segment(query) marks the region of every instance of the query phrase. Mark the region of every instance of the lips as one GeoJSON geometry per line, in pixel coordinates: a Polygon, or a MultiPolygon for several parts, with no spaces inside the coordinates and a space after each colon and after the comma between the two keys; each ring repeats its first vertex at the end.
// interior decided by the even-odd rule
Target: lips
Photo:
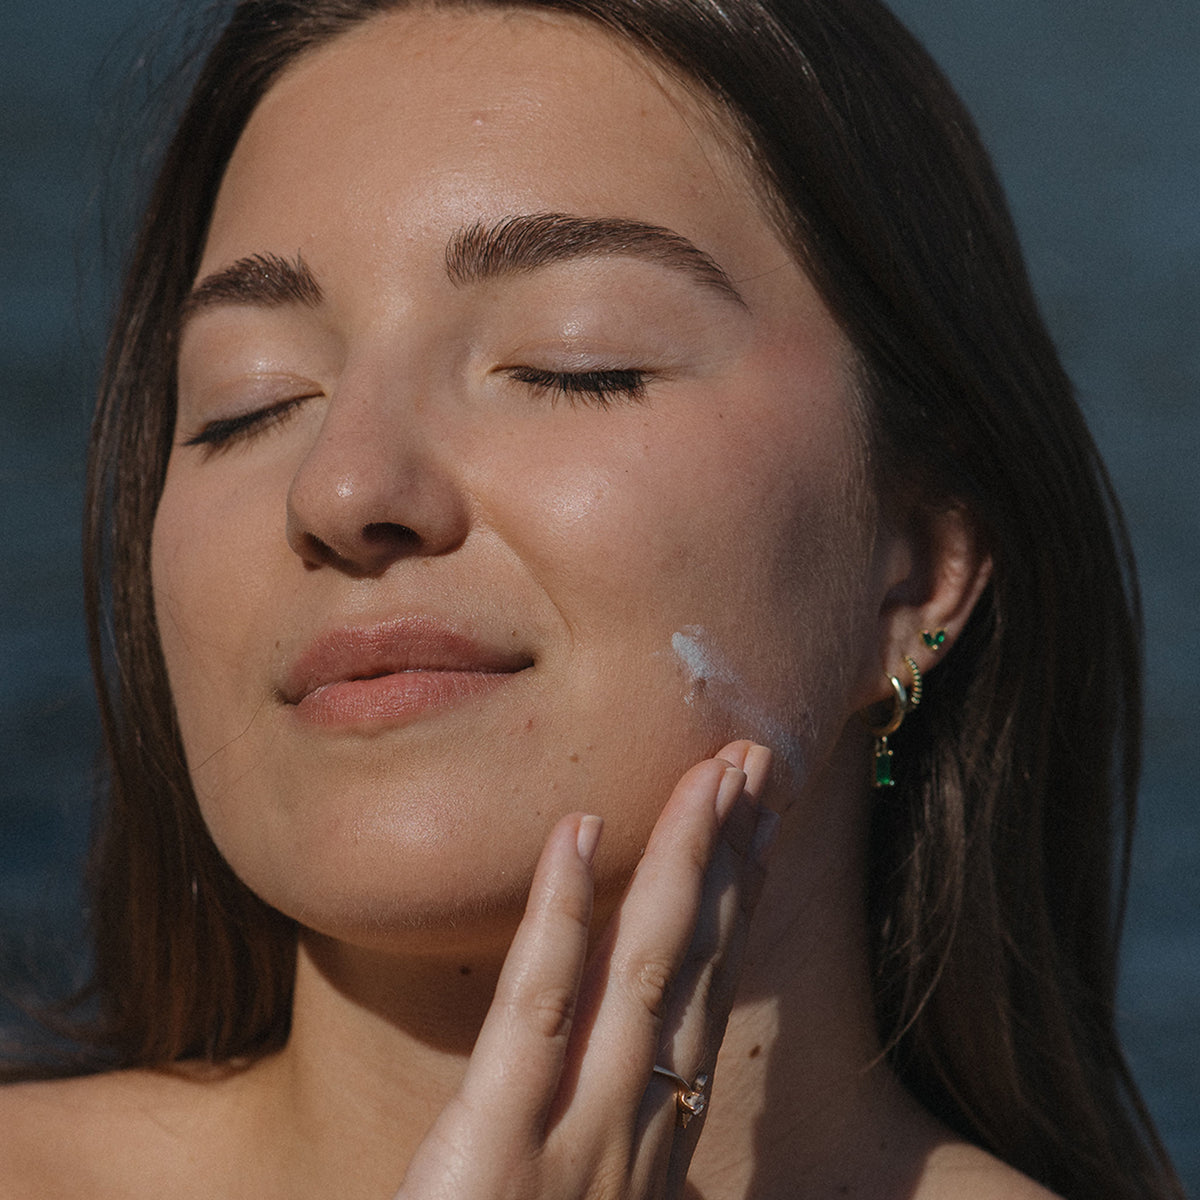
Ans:
{"type": "Polygon", "coordinates": [[[278,695],[304,721],[321,725],[405,723],[429,711],[444,708],[509,683],[512,677],[534,665],[530,654],[485,644],[426,617],[396,619],[372,626],[333,629],[317,638],[286,671],[278,695]]]}

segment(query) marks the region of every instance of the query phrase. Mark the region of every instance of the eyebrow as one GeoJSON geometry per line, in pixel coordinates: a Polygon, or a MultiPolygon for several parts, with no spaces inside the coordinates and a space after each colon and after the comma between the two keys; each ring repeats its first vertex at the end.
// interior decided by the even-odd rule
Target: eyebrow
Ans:
{"type": "Polygon", "coordinates": [[[314,308],[323,300],[322,289],[300,254],[291,260],[272,254],[256,254],[241,259],[205,277],[196,284],[184,300],[181,310],[181,322],[207,308],[226,304],[274,307],[297,303],[314,308]]]}
{"type": "Polygon", "coordinates": [[[529,272],[556,263],[584,257],[623,256],[656,263],[684,273],[744,308],[745,301],[727,273],[707,254],[687,238],[667,228],[623,218],[593,218],[555,212],[511,216],[488,226],[479,221],[455,234],[448,243],[445,257],[447,274],[454,284],[470,284],[514,273],[529,272]]]}
{"type": "MultiPolygon", "coordinates": [[[[479,221],[453,234],[444,253],[447,274],[452,283],[464,285],[537,269],[576,258],[618,256],[633,257],[678,270],[744,308],[747,304],[729,276],[712,258],[684,236],[666,228],[624,218],[592,218],[562,213],[551,212],[511,216],[488,226],[479,221]]],[[[200,279],[184,299],[180,314],[181,324],[202,310],[223,305],[278,307],[294,303],[314,308],[324,300],[321,286],[299,253],[293,260],[269,253],[249,255],[200,279]]]]}

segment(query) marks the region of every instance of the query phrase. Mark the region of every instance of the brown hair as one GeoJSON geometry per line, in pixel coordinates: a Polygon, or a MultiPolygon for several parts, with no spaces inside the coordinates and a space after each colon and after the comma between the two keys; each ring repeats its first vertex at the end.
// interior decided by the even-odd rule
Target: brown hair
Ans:
{"type": "MultiPolygon", "coordinates": [[[[925,701],[893,741],[909,767],[889,803],[876,808],[869,883],[878,1022],[896,1072],[916,1096],[949,1126],[1068,1197],[1182,1195],[1124,1063],[1113,1026],[1116,953],[1138,765],[1141,642],[1129,551],[1111,489],[1036,308],[1001,191],[967,114],[927,54],[877,0],[522,0],[524,6],[582,14],[630,40],[716,99],[738,125],[794,249],[857,350],[871,431],[874,472],[882,504],[959,506],[969,512],[994,558],[994,579],[961,639],[930,681],[925,701]]],[[[111,1065],[157,1065],[196,1055],[222,1061],[267,1051],[287,1037],[295,931],[237,881],[208,838],[191,792],[155,629],[148,560],[151,529],[173,434],[175,335],[223,171],[248,116],[279,73],[299,56],[398,0],[242,0],[208,58],[168,151],[130,265],[96,417],[89,478],[87,597],[110,765],[107,821],[94,856],[96,1045],[111,1065]]]]}

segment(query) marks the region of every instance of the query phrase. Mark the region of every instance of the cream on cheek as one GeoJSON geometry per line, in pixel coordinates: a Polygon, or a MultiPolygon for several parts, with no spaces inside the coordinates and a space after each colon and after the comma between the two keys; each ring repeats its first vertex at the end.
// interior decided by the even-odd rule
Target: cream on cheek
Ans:
{"type": "Polygon", "coordinates": [[[719,648],[704,627],[690,624],[674,632],[671,638],[671,652],[682,667],[687,681],[683,702],[691,708],[707,710],[709,718],[714,716],[771,749],[784,766],[791,786],[798,787],[807,776],[808,744],[795,731],[801,725],[811,734],[813,724],[812,713],[802,708],[799,712],[785,713],[776,702],[763,695],[719,648]]]}
{"type": "MultiPolygon", "coordinates": [[[[803,468],[803,452],[781,432],[776,443],[789,448],[777,463],[764,451],[761,473],[767,478],[787,478],[789,471],[799,476],[797,486],[786,490],[791,502],[781,502],[778,493],[762,495],[749,512],[794,511],[794,518],[771,528],[755,554],[733,536],[728,539],[753,566],[746,571],[750,589],[730,598],[724,612],[708,620],[703,609],[692,608],[689,622],[675,625],[668,650],[658,652],[673,662],[682,679],[682,702],[696,720],[722,735],[752,738],[772,748],[792,796],[796,796],[816,769],[822,743],[848,715],[840,709],[848,667],[860,648],[871,606],[866,601],[866,572],[872,537],[857,479],[857,453],[840,420],[816,424],[815,443],[838,469],[822,464],[803,468]]],[[[753,527],[753,515],[743,515],[739,528],[753,527]]]]}

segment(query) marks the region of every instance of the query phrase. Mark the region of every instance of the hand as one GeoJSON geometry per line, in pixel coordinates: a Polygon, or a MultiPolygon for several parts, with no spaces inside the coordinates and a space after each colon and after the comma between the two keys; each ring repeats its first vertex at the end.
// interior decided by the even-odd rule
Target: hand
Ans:
{"type": "Polygon", "coordinates": [[[689,1080],[712,1072],[735,992],[746,932],[763,881],[765,857],[779,818],[759,805],[771,758],[767,749],[742,740],[685,773],[663,811],[623,900],[590,958],[587,953],[593,886],[591,862],[600,833],[600,818],[573,814],[553,828],[539,861],[525,913],[505,962],[492,1003],[460,1088],[418,1149],[396,1200],[634,1200],[679,1196],[703,1123],[702,1114],[680,1127],[676,1084],[652,1071],[656,1062],[689,1080]]]}

